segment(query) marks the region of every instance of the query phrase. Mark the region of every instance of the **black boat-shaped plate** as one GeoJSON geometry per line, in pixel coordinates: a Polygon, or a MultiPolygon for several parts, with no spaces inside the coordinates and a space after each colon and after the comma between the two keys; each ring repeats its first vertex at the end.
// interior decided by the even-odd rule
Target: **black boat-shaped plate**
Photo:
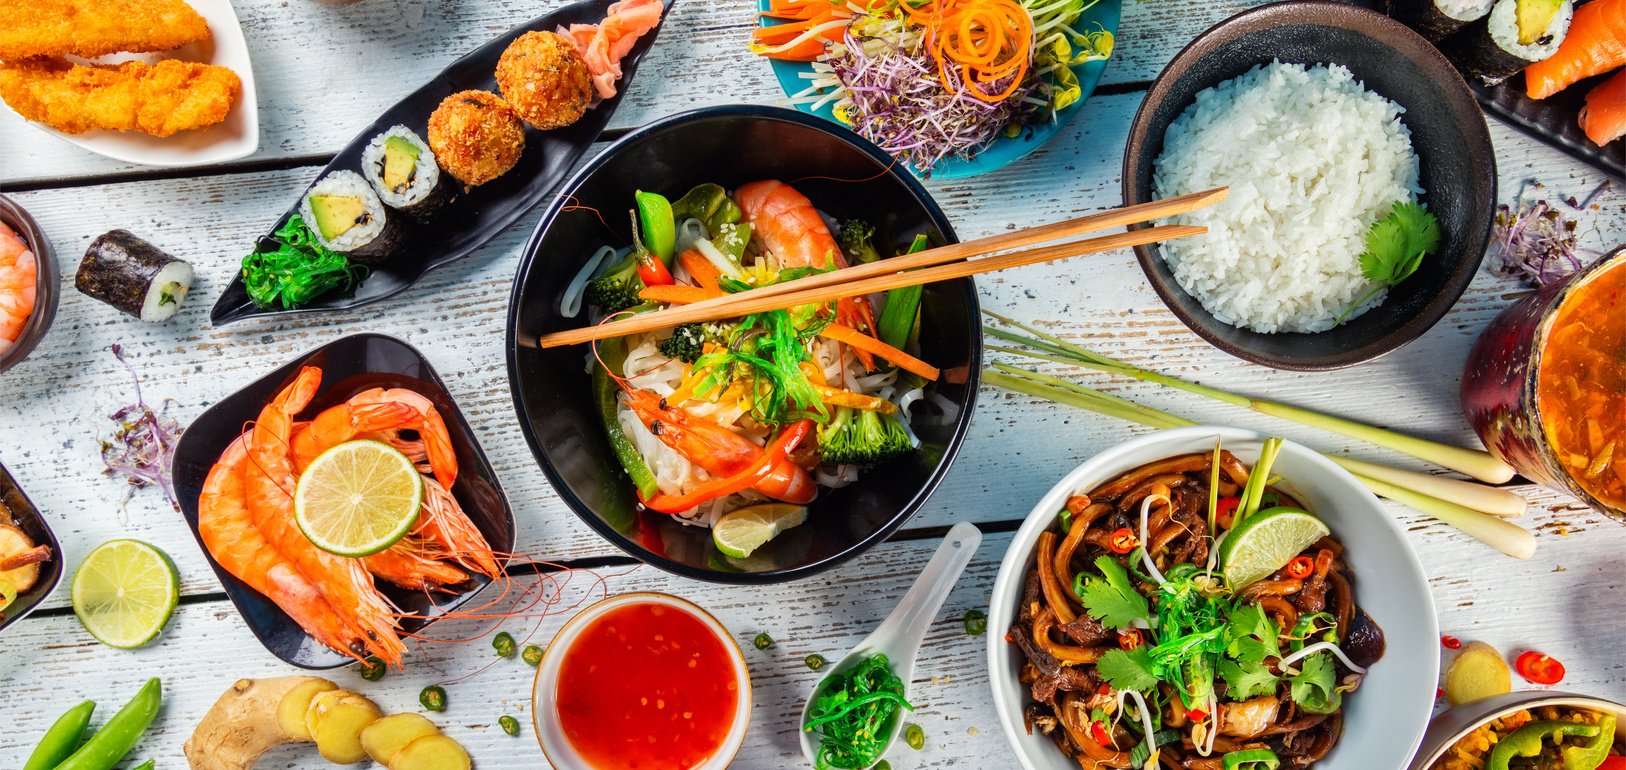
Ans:
{"type": "Polygon", "coordinates": [[[6,467],[0,463],[0,522],[10,520],[25,533],[35,545],[47,545],[52,557],[41,565],[38,578],[30,589],[17,595],[12,603],[0,612],[0,632],[41,605],[57,586],[64,574],[64,554],[44,515],[24,493],[6,467]]]}
{"type": "MultiPolygon", "coordinates": [[[[607,126],[645,54],[650,50],[659,32],[659,27],[642,36],[621,64],[623,74],[617,85],[617,95],[594,106],[575,124],[546,132],[526,128],[526,146],[515,167],[499,178],[460,194],[427,225],[414,224],[403,252],[377,267],[352,291],[329,293],[298,309],[260,308],[249,298],[239,274],[220,296],[211,312],[211,322],[216,326],[249,318],[355,308],[385,299],[406,290],[427,272],[464,257],[506,228],[551,193],[607,126]]],[[[470,88],[497,92],[494,71],[502,52],[514,40],[529,31],[548,31],[574,23],[597,23],[603,19],[612,0],[580,0],[514,28],[454,62],[431,81],[401,100],[359,133],[310,183],[335,170],[359,170],[362,151],[374,137],[396,125],[404,125],[425,137],[428,118],[445,97],[470,88]]],[[[267,231],[267,236],[285,224],[298,210],[299,198],[267,231]]],[[[675,0],[664,0],[663,24],[675,0]]]]}
{"type": "Polygon", "coordinates": [[[1601,147],[1593,143],[1579,128],[1578,115],[1587,94],[1614,72],[1578,82],[1559,93],[1540,101],[1528,97],[1524,75],[1521,73],[1496,86],[1488,86],[1470,78],[1470,85],[1485,112],[1498,118],[1526,134],[1598,169],[1618,182],[1626,182],[1626,139],[1617,139],[1601,147]]]}
{"type": "MultiPolygon", "coordinates": [[[[303,365],[323,368],[322,386],[301,420],[373,387],[413,389],[433,402],[445,421],[458,461],[458,475],[451,493],[497,553],[511,553],[514,541],[514,519],[495,472],[462,413],[425,356],[402,340],[381,334],[365,333],[344,337],[324,345],[263,376],[210,407],[187,428],[175,450],[172,473],[182,513],[228,595],[250,630],[270,652],[289,664],[309,669],[326,669],[345,665],[353,661],[312,638],[275,604],[221,567],[198,536],[198,505],[205,478],[218,458],[267,402],[288,384],[303,365]]],[[[431,622],[467,603],[491,581],[477,573],[472,580],[437,595],[379,584],[381,592],[404,611],[414,616],[401,621],[404,632],[418,632],[431,622]]]]}

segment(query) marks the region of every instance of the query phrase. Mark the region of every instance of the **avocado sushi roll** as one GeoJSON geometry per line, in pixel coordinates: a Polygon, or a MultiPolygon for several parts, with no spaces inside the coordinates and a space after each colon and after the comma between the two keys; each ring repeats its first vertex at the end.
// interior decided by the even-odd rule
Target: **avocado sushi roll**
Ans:
{"type": "Polygon", "coordinates": [[[1413,29],[1430,41],[1438,43],[1467,25],[1483,18],[1491,11],[1493,0],[1391,0],[1389,9],[1390,15],[1413,29]]]}
{"type": "Polygon", "coordinates": [[[79,291],[145,322],[159,323],[167,320],[177,313],[191,287],[194,275],[193,267],[124,230],[113,230],[98,237],[90,245],[77,271],[75,285],[79,291]]]}
{"type": "Polygon", "coordinates": [[[1532,63],[1546,59],[1557,51],[1565,36],[1573,13],[1572,0],[1496,0],[1487,17],[1467,27],[1441,44],[1440,49],[1467,77],[1476,78],[1488,85],[1496,85],[1519,72],[1532,63]]]}
{"type": "Polygon", "coordinates": [[[361,166],[363,174],[386,206],[420,220],[429,218],[447,203],[451,196],[451,185],[444,180],[434,154],[426,142],[407,126],[397,125],[374,138],[363,151],[361,166]]]}
{"type": "Polygon", "coordinates": [[[370,185],[360,174],[350,171],[337,171],[324,176],[308,190],[300,205],[300,211],[318,242],[329,250],[344,254],[359,262],[372,265],[386,260],[398,252],[404,233],[400,222],[388,216],[386,209],[370,185]]]}

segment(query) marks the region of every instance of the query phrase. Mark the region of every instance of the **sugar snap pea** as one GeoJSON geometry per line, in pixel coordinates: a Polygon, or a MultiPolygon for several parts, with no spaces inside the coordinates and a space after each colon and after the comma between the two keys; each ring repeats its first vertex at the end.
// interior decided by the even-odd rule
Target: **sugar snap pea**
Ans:
{"type": "Polygon", "coordinates": [[[156,717],[161,701],[161,681],[155,677],[148,680],[136,695],[81,747],[64,761],[56,766],[55,770],[111,770],[131,749],[156,717]]]}
{"type": "Polygon", "coordinates": [[[78,748],[95,706],[94,701],[85,701],[64,713],[45,733],[25,764],[22,770],[52,770],[78,748]]]}

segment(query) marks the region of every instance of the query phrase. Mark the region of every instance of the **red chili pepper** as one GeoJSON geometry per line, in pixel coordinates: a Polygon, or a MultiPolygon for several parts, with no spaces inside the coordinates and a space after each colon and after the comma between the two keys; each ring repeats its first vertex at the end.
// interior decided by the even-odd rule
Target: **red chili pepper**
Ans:
{"type": "Polygon", "coordinates": [[[1443,688],[1437,688],[1436,693],[1436,701],[1444,697],[1444,692],[1443,688]]]}
{"type": "Polygon", "coordinates": [[[1106,730],[1102,722],[1092,722],[1090,726],[1091,735],[1101,746],[1110,748],[1114,745],[1110,736],[1106,730]]]}
{"type": "Polygon", "coordinates": [[[645,252],[639,256],[639,261],[637,271],[646,286],[652,286],[671,285],[675,284],[675,280],[666,266],[659,258],[645,252]]]}
{"type": "Polygon", "coordinates": [[[1225,517],[1234,513],[1240,504],[1240,497],[1223,497],[1218,499],[1216,506],[1216,513],[1217,517],[1225,517]]]}
{"type": "Polygon", "coordinates": [[[1109,541],[1110,548],[1117,554],[1126,554],[1135,549],[1140,544],[1133,531],[1128,528],[1120,528],[1111,534],[1109,541]]]}
{"type": "Polygon", "coordinates": [[[1300,556],[1291,560],[1285,567],[1286,573],[1290,578],[1302,580],[1309,577],[1314,573],[1315,567],[1314,560],[1306,556],[1300,556]]]}
{"type": "Polygon", "coordinates": [[[1620,756],[1613,756],[1605,759],[1603,763],[1596,768],[1596,770],[1626,770],[1626,757],[1620,756]]]}
{"type": "Polygon", "coordinates": [[[679,513],[709,500],[738,492],[750,487],[768,477],[773,471],[800,443],[811,432],[813,424],[812,420],[802,420],[785,429],[763,453],[760,457],[739,472],[731,476],[711,481],[685,494],[672,496],[662,493],[643,501],[646,507],[664,513],[679,513]]]}
{"type": "Polygon", "coordinates": [[[1098,686],[1097,691],[1098,695],[1110,695],[1112,691],[1111,685],[1107,683],[1103,683],[1098,686]]]}
{"type": "Polygon", "coordinates": [[[1456,650],[1462,648],[1462,642],[1454,636],[1446,635],[1441,637],[1441,645],[1447,649],[1456,650]]]}
{"type": "Polygon", "coordinates": [[[1208,718],[1209,714],[1205,710],[1199,709],[1192,709],[1187,712],[1187,720],[1194,722],[1200,722],[1208,718]]]}
{"type": "Polygon", "coordinates": [[[1125,650],[1134,650],[1140,648],[1144,643],[1143,635],[1139,629],[1130,629],[1118,633],[1118,642],[1120,647],[1125,650]]]}
{"type": "Polygon", "coordinates": [[[1533,651],[1528,651],[1523,653],[1516,659],[1515,668],[1523,678],[1535,684],[1542,685],[1555,685],[1565,677],[1565,667],[1557,660],[1547,655],[1533,651]]]}

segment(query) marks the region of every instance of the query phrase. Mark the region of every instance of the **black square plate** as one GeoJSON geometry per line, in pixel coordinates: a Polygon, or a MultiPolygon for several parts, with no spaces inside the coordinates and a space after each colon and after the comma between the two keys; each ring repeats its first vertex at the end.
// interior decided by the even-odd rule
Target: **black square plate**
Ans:
{"type": "MultiPolygon", "coordinates": [[[[198,500],[209,469],[263,407],[304,365],[318,366],[323,370],[322,387],[302,417],[306,418],[372,387],[410,388],[431,399],[446,422],[460,468],[452,493],[495,551],[502,555],[514,549],[514,519],[496,475],[462,413],[426,358],[408,343],[386,335],[367,333],[340,338],[301,356],[230,395],[203,413],[186,429],[176,449],[172,468],[176,493],[194,537],[198,537],[198,500]]],[[[199,545],[248,627],[270,652],[289,664],[310,669],[336,668],[353,661],[310,637],[283,611],[218,565],[199,539],[199,545]]],[[[407,612],[423,617],[402,621],[402,630],[413,633],[472,599],[491,581],[477,574],[464,590],[434,596],[381,584],[382,593],[407,612]]]]}
{"type": "Polygon", "coordinates": [[[22,593],[0,615],[0,632],[26,615],[45,600],[59,583],[64,571],[62,550],[59,543],[39,510],[23,492],[4,465],[0,463],[0,503],[34,543],[48,545],[51,550],[51,560],[42,564],[39,578],[31,589],[22,593]]]}

